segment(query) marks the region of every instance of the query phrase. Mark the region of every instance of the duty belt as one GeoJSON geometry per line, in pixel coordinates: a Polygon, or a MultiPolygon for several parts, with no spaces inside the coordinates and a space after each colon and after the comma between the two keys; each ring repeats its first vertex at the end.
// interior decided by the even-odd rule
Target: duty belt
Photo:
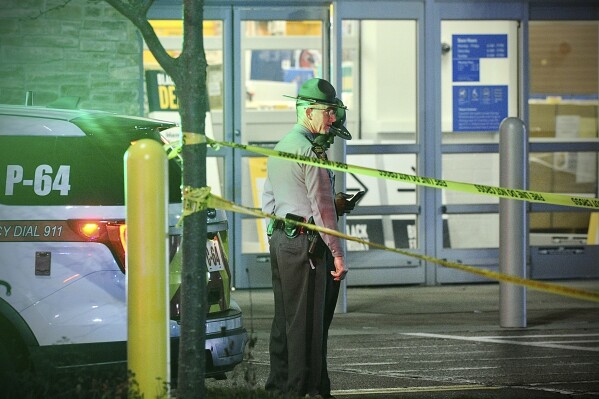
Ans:
{"type": "Polygon", "coordinates": [[[303,226],[299,226],[294,224],[290,222],[286,222],[282,220],[274,220],[273,224],[273,228],[275,229],[282,230],[286,231],[293,230],[295,234],[292,235],[294,235],[305,234],[308,230],[303,226]],[[287,230],[286,228],[287,225],[287,230]]]}

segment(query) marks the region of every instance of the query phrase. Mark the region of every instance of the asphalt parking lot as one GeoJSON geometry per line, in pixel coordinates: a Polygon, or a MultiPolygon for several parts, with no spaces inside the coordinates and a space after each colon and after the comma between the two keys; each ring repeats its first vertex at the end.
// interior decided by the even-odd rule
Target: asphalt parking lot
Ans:
{"type": "MultiPolygon", "coordinates": [[[[328,359],[334,394],[337,399],[363,398],[599,398],[599,304],[532,290],[527,291],[527,328],[503,328],[499,326],[499,285],[495,283],[484,284],[452,285],[429,287],[417,286],[348,288],[348,313],[336,315],[330,333],[328,359]]],[[[268,337],[273,308],[271,289],[255,290],[237,290],[233,295],[244,311],[244,324],[256,341],[251,357],[227,376],[225,381],[208,380],[207,385],[226,386],[254,384],[263,388],[268,371],[268,337]],[[249,369],[255,376],[255,382],[244,376],[249,369]]],[[[599,280],[557,282],[567,286],[599,291],[599,280]]]]}

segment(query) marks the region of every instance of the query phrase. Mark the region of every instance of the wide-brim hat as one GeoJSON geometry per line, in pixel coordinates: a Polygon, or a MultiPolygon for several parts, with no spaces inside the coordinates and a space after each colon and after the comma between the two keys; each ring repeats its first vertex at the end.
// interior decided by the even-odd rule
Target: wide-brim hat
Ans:
{"type": "Polygon", "coordinates": [[[337,104],[336,91],[332,85],[326,80],[318,78],[312,78],[304,82],[300,88],[297,96],[296,97],[284,95],[286,97],[295,99],[299,102],[303,101],[312,104],[321,104],[337,108],[341,105],[337,104]]]}
{"type": "Polygon", "coordinates": [[[337,105],[335,109],[335,113],[336,119],[332,124],[329,133],[333,133],[334,135],[346,140],[351,140],[352,138],[350,133],[344,125],[346,120],[346,108],[341,100],[337,98],[336,101],[337,105]]]}

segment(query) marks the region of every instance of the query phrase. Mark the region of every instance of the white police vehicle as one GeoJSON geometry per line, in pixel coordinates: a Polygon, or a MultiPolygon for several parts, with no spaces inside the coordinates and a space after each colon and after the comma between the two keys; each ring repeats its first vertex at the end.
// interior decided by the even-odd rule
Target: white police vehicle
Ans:
{"type": "MultiPolygon", "coordinates": [[[[30,106],[0,105],[0,375],[48,366],[61,369],[81,366],[126,364],[127,322],[125,260],[124,154],[132,142],[143,138],[162,139],[160,132],[175,127],[173,123],[96,111],[30,106]]],[[[210,262],[207,294],[209,309],[206,326],[207,375],[221,376],[242,361],[247,336],[239,307],[230,297],[230,273],[227,261],[228,244],[226,215],[223,211],[209,210],[207,246],[210,262]]],[[[171,363],[175,366],[178,353],[181,246],[181,230],[175,226],[181,211],[181,169],[176,161],[169,161],[170,299],[171,363]]]]}

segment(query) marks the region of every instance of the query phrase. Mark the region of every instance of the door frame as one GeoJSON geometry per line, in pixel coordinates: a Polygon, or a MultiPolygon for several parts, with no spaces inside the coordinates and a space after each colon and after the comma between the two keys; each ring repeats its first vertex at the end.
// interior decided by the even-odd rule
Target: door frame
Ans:
{"type": "MultiPolygon", "coordinates": [[[[422,48],[425,44],[425,4],[421,1],[384,1],[376,2],[376,7],[372,7],[372,2],[365,1],[339,2],[335,3],[333,14],[333,38],[332,47],[333,83],[339,93],[343,90],[342,67],[342,58],[343,40],[341,32],[343,20],[415,20],[417,32],[417,77],[425,76],[425,52],[422,48]]],[[[366,252],[347,252],[347,261],[351,271],[348,285],[425,284],[426,268],[424,261],[395,253],[372,249],[366,252]],[[377,267],[360,266],[365,259],[371,264],[374,257],[377,267]]],[[[345,142],[335,143],[331,157],[344,163],[347,155],[402,154],[415,154],[417,158],[417,169],[426,173],[428,165],[423,155],[426,144],[424,109],[425,99],[425,79],[419,78],[417,84],[416,127],[417,143],[398,146],[372,145],[353,145],[345,142]]],[[[427,189],[416,187],[417,203],[413,205],[383,206],[361,206],[352,211],[353,216],[403,214],[417,215],[417,231],[425,232],[427,209],[422,205],[427,189]]],[[[418,234],[418,248],[410,251],[420,254],[426,253],[426,236],[418,234]]],[[[338,191],[345,191],[345,177],[340,175],[338,191]]],[[[340,227],[344,232],[344,223],[340,227]]]]}

